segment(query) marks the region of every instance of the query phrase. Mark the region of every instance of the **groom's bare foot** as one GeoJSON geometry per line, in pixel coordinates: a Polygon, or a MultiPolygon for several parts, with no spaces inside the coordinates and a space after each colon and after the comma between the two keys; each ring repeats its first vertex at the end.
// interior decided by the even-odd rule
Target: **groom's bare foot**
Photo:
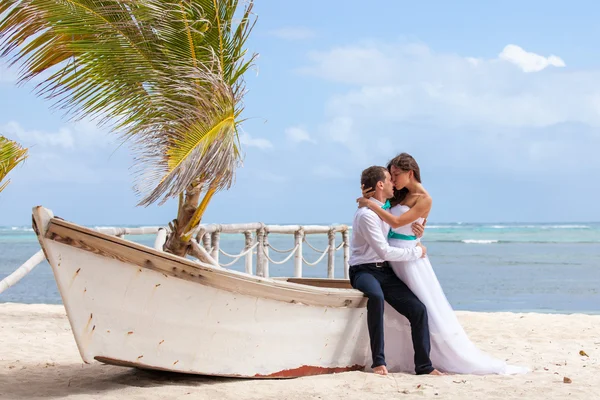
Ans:
{"type": "Polygon", "coordinates": [[[379,365],[381,366],[374,367],[373,370],[374,373],[380,375],[387,375],[388,373],[388,371],[385,365],[379,365]]]}
{"type": "Polygon", "coordinates": [[[436,369],[435,369],[430,373],[428,374],[433,375],[441,376],[446,375],[445,373],[441,372],[436,369]]]}

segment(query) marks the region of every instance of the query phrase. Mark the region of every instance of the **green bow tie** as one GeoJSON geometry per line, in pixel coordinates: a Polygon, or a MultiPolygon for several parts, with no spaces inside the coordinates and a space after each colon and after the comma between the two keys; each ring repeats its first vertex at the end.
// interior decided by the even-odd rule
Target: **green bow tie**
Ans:
{"type": "Polygon", "coordinates": [[[387,210],[391,208],[391,205],[389,200],[386,200],[385,204],[382,207],[382,209],[387,210]]]}

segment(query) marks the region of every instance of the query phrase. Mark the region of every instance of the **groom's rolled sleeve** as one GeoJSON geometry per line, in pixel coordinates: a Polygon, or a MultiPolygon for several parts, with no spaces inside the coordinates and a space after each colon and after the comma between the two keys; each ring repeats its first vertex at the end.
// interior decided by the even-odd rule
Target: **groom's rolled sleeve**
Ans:
{"type": "Polygon", "coordinates": [[[418,259],[422,256],[422,251],[421,247],[407,248],[398,248],[390,246],[387,241],[382,232],[381,221],[374,213],[366,213],[361,216],[362,221],[361,226],[364,230],[363,235],[362,235],[364,239],[383,261],[410,261],[418,259]]]}

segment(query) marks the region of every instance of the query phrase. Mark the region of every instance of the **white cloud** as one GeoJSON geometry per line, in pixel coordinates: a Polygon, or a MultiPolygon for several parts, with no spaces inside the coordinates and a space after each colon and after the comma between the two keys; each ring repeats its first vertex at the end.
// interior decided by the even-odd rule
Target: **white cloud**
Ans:
{"type": "Polygon", "coordinates": [[[352,116],[343,113],[329,112],[332,116],[328,121],[320,125],[319,130],[324,137],[337,145],[342,145],[352,151],[355,161],[364,163],[369,158],[368,155],[369,150],[368,141],[369,132],[362,127],[357,126],[356,121],[352,116]]]}
{"type": "MultiPolygon", "coordinates": [[[[542,74],[526,73],[501,58],[486,59],[434,52],[422,44],[395,44],[364,42],[354,45],[334,48],[328,51],[309,53],[310,65],[301,69],[301,73],[313,75],[331,81],[349,85],[349,90],[332,96],[327,105],[330,125],[334,121],[344,121],[345,126],[356,125],[358,120],[381,118],[396,122],[442,124],[452,126],[480,127],[489,124],[508,127],[539,127],[568,122],[578,122],[600,127],[600,70],[590,71],[549,70],[542,74]]],[[[340,142],[348,141],[350,133],[347,128],[341,132],[336,131],[332,138],[340,142]]],[[[561,65],[558,58],[544,58],[549,65],[561,65]]],[[[536,62],[523,61],[523,68],[531,69],[536,62]]]]}
{"type": "Polygon", "coordinates": [[[256,147],[262,150],[268,150],[273,148],[272,144],[269,140],[261,138],[254,138],[248,133],[245,132],[240,135],[240,142],[244,145],[251,147],[256,147]]]}
{"type": "Polygon", "coordinates": [[[559,67],[565,67],[566,65],[562,59],[553,55],[546,57],[530,52],[526,51],[518,45],[508,44],[499,55],[500,59],[510,62],[518,66],[525,72],[538,72],[550,66],[559,67]]]}
{"type": "MultiPolygon", "coordinates": [[[[574,70],[559,67],[565,64],[556,56],[544,57],[508,46],[499,56],[491,59],[436,52],[422,44],[363,42],[308,54],[310,63],[298,72],[314,76],[346,86],[329,97],[325,104],[325,119],[317,125],[314,136],[320,143],[335,146],[337,154],[343,154],[345,159],[338,159],[335,167],[345,171],[373,163],[382,164],[401,151],[413,153],[427,165],[444,169],[451,165],[457,168],[489,168],[517,174],[521,171],[541,173],[548,170],[558,158],[580,159],[568,136],[584,129],[587,136],[579,141],[593,147],[600,142],[600,69],[574,70]],[[545,69],[543,74],[525,72],[545,69]],[[511,53],[512,59],[505,59],[511,53]]],[[[600,165],[588,152],[579,168],[600,165]]],[[[312,172],[326,176],[335,175],[323,167],[312,172]]]]}
{"type": "MultiPolygon", "coordinates": [[[[309,58],[313,63],[313,65],[297,70],[302,73],[313,75],[336,82],[355,84],[359,85],[363,84],[384,83],[393,77],[392,60],[385,54],[385,50],[366,43],[354,46],[350,46],[334,48],[328,51],[322,52],[313,51],[308,54],[309,58]]],[[[394,53],[389,53],[390,56],[394,53]]]]}
{"type": "Polygon", "coordinates": [[[276,37],[287,40],[305,40],[314,38],[317,36],[315,31],[305,27],[285,27],[270,31],[269,34],[276,37]]]}
{"type": "Polygon", "coordinates": [[[38,148],[32,148],[18,179],[31,182],[58,182],[70,184],[99,184],[109,182],[126,182],[131,183],[133,179],[132,175],[126,171],[127,165],[113,165],[108,161],[109,155],[103,154],[105,158],[87,157],[78,156],[71,153],[68,155],[42,151],[38,148]]]}
{"type": "Polygon", "coordinates": [[[68,124],[51,131],[47,131],[36,129],[26,129],[20,122],[12,121],[0,125],[0,134],[18,142],[28,149],[28,157],[22,167],[13,173],[15,180],[34,183],[44,182],[81,183],[132,182],[132,176],[127,173],[127,166],[123,162],[120,167],[114,165],[116,159],[125,158],[130,161],[124,150],[116,156],[118,137],[99,128],[92,122],[87,119],[79,122],[68,124]]]}
{"type": "Polygon", "coordinates": [[[12,121],[0,127],[0,133],[12,139],[16,140],[25,146],[59,147],[67,149],[71,149],[74,148],[74,140],[70,130],[66,128],[61,128],[56,132],[51,133],[37,130],[25,130],[18,122],[12,121]]]}
{"type": "Polygon", "coordinates": [[[334,117],[330,122],[326,124],[323,128],[328,134],[329,137],[335,142],[345,144],[349,144],[354,141],[357,137],[353,130],[353,120],[350,116],[334,117]]]}
{"type": "Polygon", "coordinates": [[[285,131],[287,138],[294,143],[299,143],[303,142],[316,143],[315,139],[312,139],[309,133],[304,129],[300,127],[288,127],[285,131]]]}
{"type": "Polygon", "coordinates": [[[464,80],[470,80],[476,83],[492,78],[519,78],[518,72],[511,68],[509,63],[517,64],[522,71],[539,71],[549,66],[565,67],[564,61],[557,56],[544,57],[524,50],[517,45],[507,45],[497,58],[487,59],[450,53],[436,53],[427,46],[419,43],[386,43],[366,41],[357,44],[336,47],[326,51],[313,51],[308,54],[311,65],[299,68],[298,72],[319,77],[335,82],[356,85],[377,85],[408,84],[415,81],[438,81],[448,86],[462,84],[464,80]]]}
{"type": "Polygon", "coordinates": [[[35,146],[48,147],[71,150],[76,149],[80,150],[107,146],[117,142],[117,135],[110,135],[105,131],[97,127],[92,121],[86,120],[78,121],[59,128],[56,132],[48,132],[34,129],[29,131],[23,127],[17,121],[12,121],[0,126],[0,134],[15,140],[27,147],[35,146]]]}

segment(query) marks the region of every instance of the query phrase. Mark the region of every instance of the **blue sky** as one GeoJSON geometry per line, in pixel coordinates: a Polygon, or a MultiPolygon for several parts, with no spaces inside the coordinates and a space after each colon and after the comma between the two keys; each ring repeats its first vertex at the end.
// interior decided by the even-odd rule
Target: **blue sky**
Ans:
{"type": "MultiPolygon", "coordinates": [[[[246,119],[243,136],[245,160],[232,189],[218,194],[208,208],[204,222],[331,223],[351,222],[362,169],[374,164],[384,164],[402,150],[413,154],[421,166],[423,182],[434,198],[430,222],[532,222],[599,221],[600,127],[600,27],[596,20],[600,7],[596,2],[531,1],[526,2],[438,1],[414,2],[381,0],[366,7],[364,1],[315,1],[296,2],[255,0],[255,12],[260,16],[249,45],[260,54],[255,69],[247,75],[246,119]]],[[[89,225],[140,224],[164,224],[175,216],[176,202],[141,209],[133,192],[132,160],[129,148],[88,120],[75,124],[64,119],[61,112],[33,94],[33,86],[15,87],[13,74],[0,59],[0,133],[31,148],[29,160],[11,174],[12,182],[0,196],[0,225],[29,225],[31,208],[40,203],[66,219],[89,225]]]]}

